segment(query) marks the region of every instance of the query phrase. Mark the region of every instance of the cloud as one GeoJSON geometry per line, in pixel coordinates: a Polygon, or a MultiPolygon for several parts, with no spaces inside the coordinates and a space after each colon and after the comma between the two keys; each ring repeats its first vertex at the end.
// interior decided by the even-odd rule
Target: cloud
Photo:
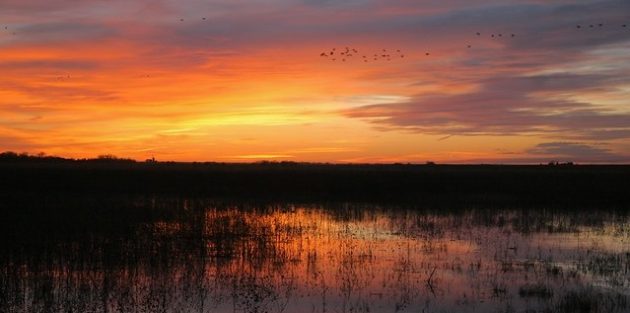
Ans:
{"type": "MultiPolygon", "coordinates": [[[[95,103],[110,102],[119,99],[117,95],[113,92],[98,88],[85,87],[79,85],[71,86],[54,85],[55,81],[48,84],[34,84],[30,85],[10,83],[0,83],[0,87],[26,95],[35,99],[39,99],[49,104],[63,104],[64,102],[85,101],[91,101],[95,103]]],[[[5,106],[0,104],[0,109],[5,106]]],[[[62,79],[67,79],[66,77],[62,77],[62,79]]],[[[67,105],[71,103],[66,103],[67,105]]]]}
{"type": "MultiPolygon", "coordinates": [[[[221,127],[258,115],[255,110],[266,105],[279,105],[291,112],[309,111],[315,104],[349,118],[369,121],[379,130],[434,134],[444,139],[435,145],[443,148],[454,141],[450,136],[522,135],[553,142],[623,141],[630,138],[630,108],[628,102],[630,62],[630,28],[622,29],[619,24],[628,23],[629,0],[580,1],[506,0],[258,0],[244,1],[222,0],[85,0],[0,0],[0,21],[10,29],[0,33],[0,90],[0,98],[12,103],[0,107],[13,125],[37,116],[45,117],[36,122],[54,130],[64,128],[69,139],[80,134],[70,125],[55,124],[70,118],[83,121],[80,128],[92,132],[132,119],[134,126],[142,124],[149,131],[162,131],[161,121],[182,123],[174,129],[197,128],[217,120],[214,111],[230,117],[221,127]],[[325,63],[316,56],[321,50],[344,45],[370,50],[394,47],[405,50],[405,61],[360,66],[325,63]],[[575,25],[605,22],[605,27],[577,29],[575,25]],[[517,34],[514,38],[490,39],[489,33],[517,34]],[[300,102],[276,100],[288,96],[312,99],[300,102]],[[366,95],[392,95],[390,100],[366,95]],[[424,52],[429,50],[432,56],[424,59],[424,52]],[[11,121],[6,112],[16,113],[11,121]],[[71,79],[55,80],[68,74],[71,79]]],[[[347,123],[332,113],[316,123],[347,123]]],[[[253,148],[228,155],[265,155],[253,148]]],[[[299,121],[320,119],[321,115],[301,114],[299,121]]],[[[296,147],[283,147],[282,151],[297,156],[296,147]]],[[[252,123],[265,124],[269,119],[251,118],[252,123]]],[[[279,133],[277,141],[293,144],[279,133]]],[[[353,121],[357,131],[366,125],[353,121]]],[[[337,152],[323,149],[321,154],[337,152]]]]}
{"type": "Polygon", "coordinates": [[[55,70],[59,71],[80,70],[86,71],[87,70],[94,70],[100,67],[99,62],[88,60],[71,60],[49,59],[47,60],[42,59],[38,60],[22,60],[0,61],[0,69],[5,70],[39,71],[38,72],[45,70],[55,70]]]}
{"type": "Polygon", "coordinates": [[[410,101],[401,103],[368,105],[341,111],[347,117],[364,119],[385,128],[432,134],[467,135],[516,135],[537,134],[559,138],[605,139],[618,138],[630,138],[630,113],[615,113],[596,108],[592,104],[563,99],[534,96],[535,92],[560,92],[581,89],[613,88],[606,85],[616,77],[568,75],[543,75],[528,77],[497,77],[484,81],[476,92],[459,95],[443,95],[417,96],[410,101]]]}
{"type": "Polygon", "coordinates": [[[608,145],[596,144],[590,144],[578,142],[543,142],[535,145],[522,151],[507,151],[499,149],[500,153],[495,157],[468,158],[464,157],[453,161],[454,163],[475,164],[546,164],[553,161],[558,162],[575,162],[579,164],[626,164],[630,163],[630,154],[622,152],[616,152],[609,148],[608,145]]]}
{"type": "MultiPolygon", "coordinates": [[[[582,3],[564,2],[547,3],[521,2],[462,8],[427,17],[409,18],[408,23],[399,21],[401,27],[414,27],[419,39],[435,39],[441,63],[426,62],[407,69],[405,76],[417,75],[417,81],[413,86],[428,89],[407,102],[393,103],[377,103],[339,111],[347,117],[362,119],[374,124],[381,130],[397,130],[429,134],[452,135],[540,135],[544,137],[586,140],[630,139],[630,113],[626,103],[616,108],[597,102],[613,93],[625,93],[630,82],[627,77],[629,57],[620,53],[630,42],[630,33],[619,26],[628,18],[622,12],[630,11],[630,2],[617,0],[582,3]],[[452,52],[452,43],[458,41],[461,47],[468,43],[474,46],[468,53],[452,52]],[[600,29],[577,30],[576,24],[588,25],[605,22],[600,29]],[[491,33],[506,35],[500,39],[489,39],[491,33]],[[440,42],[441,37],[449,38],[449,42],[440,42]],[[466,91],[451,92],[455,87],[466,91]],[[504,38],[513,33],[517,35],[513,38],[504,38]],[[431,29],[432,35],[422,29],[431,29]],[[481,36],[472,35],[479,30],[481,36]],[[579,95],[591,95],[588,99],[579,95]]],[[[373,79],[381,74],[377,73],[365,78],[373,79]]]]}
{"type": "Polygon", "coordinates": [[[114,28],[97,23],[85,21],[63,22],[58,21],[41,23],[31,23],[17,28],[18,39],[24,41],[35,42],[39,44],[47,42],[80,41],[91,40],[101,40],[107,37],[112,37],[117,34],[114,28]]]}
{"type": "Polygon", "coordinates": [[[606,161],[619,160],[621,157],[612,153],[610,149],[602,148],[579,143],[565,142],[548,142],[546,143],[541,143],[527,150],[527,153],[538,155],[547,155],[553,157],[576,158],[593,161],[606,161]]]}
{"type": "Polygon", "coordinates": [[[0,136],[0,147],[3,147],[3,150],[0,151],[0,153],[11,150],[18,152],[27,151],[32,151],[37,150],[38,146],[29,143],[18,138],[5,136],[0,136]],[[8,147],[11,149],[4,148],[8,147]]]}

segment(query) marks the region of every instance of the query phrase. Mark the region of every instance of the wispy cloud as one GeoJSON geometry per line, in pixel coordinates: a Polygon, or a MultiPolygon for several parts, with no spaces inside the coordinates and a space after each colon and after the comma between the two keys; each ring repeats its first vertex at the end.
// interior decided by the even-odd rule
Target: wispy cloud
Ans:
{"type": "Polygon", "coordinates": [[[552,157],[557,157],[573,159],[587,160],[593,162],[627,161],[628,156],[624,157],[619,155],[615,155],[610,149],[592,146],[586,144],[569,142],[550,142],[546,143],[541,143],[526,151],[527,152],[536,155],[542,155],[552,157]]]}
{"type": "Polygon", "coordinates": [[[560,138],[610,139],[621,138],[630,138],[630,113],[613,113],[597,108],[592,104],[535,95],[540,92],[553,92],[558,93],[580,89],[615,88],[610,80],[619,80],[615,77],[602,77],[574,75],[547,75],[523,77],[496,77],[490,80],[483,81],[476,92],[460,95],[445,95],[417,96],[411,101],[402,103],[369,105],[342,111],[348,117],[367,119],[375,124],[394,129],[432,134],[469,135],[539,135],[560,138]]]}
{"type": "Polygon", "coordinates": [[[418,25],[434,25],[440,35],[458,39],[460,46],[471,45],[466,54],[450,52],[451,62],[429,66],[433,76],[424,75],[419,67],[412,70],[420,78],[414,86],[432,86],[428,90],[403,103],[378,103],[340,111],[345,116],[369,121],[380,129],[431,134],[478,136],[501,135],[522,135],[561,139],[602,140],[626,140],[630,138],[630,109],[627,104],[615,107],[603,104],[608,97],[623,90],[627,93],[630,82],[627,78],[629,57],[619,54],[618,49],[630,45],[630,32],[622,26],[628,18],[622,13],[630,10],[630,3],[623,1],[606,1],[577,3],[567,2],[542,3],[521,1],[507,4],[497,4],[469,9],[464,8],[418,20],[418,25]],[[461,36],[461,31],[466,25],[474,36],[461,36]],[[453,86],[462,90],[453,93],[453,86]]]}

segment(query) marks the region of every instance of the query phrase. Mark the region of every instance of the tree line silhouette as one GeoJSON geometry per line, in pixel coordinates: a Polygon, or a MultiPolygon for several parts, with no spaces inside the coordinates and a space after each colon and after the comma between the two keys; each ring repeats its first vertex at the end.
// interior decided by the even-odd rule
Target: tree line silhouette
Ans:
{"type": "Polygon", "coordinates": [[[132,159],[128,158],[121,158],[111,154],[106,154],[100,155],[95,158],[85,158],[79,159],[65,158],[57,156],[46,155],[45,153],[41,152],[37,154],[30,154],[26,152],[19,153],[11,151],[7,151],[0,153],[0,161],[42,161],[54,163],[55,162],[96,162],[94,161],[103,162],[112,162],[131,163],[135,163],[136,161],[132,159]]]}
{"type": "Polygon", "coordinates": [[[129,195],[138,194],[198,196],[241,200],[321,202],[355,201],[381,203],[401,203],[437,207],[505,206],[534,207],[544,205],[555,207],[607,207],[630,208],[630,196],[627,192],[627,183],[630,179],[630,165],[578,165],[572,166],[526,165],[453,165],[429,163],[423,164],[337,164],[282,162],[237,163],[194,162],[190,163],[149,161],[143,162],[107,155],[91,159],[68,159],[50,156],[9,153],[0,153],[0,191],[40,195],[66,193],[89,194],[103,196],[125,194],[129,195]]]}

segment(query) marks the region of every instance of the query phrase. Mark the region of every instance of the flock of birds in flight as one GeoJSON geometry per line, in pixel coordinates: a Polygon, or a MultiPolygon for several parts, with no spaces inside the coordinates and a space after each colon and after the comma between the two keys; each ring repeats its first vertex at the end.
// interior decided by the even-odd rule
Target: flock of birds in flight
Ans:
{"type": "MultiPolygon", "coordinates": [[[[391,49],[393,50],[383,49],[378,53],[359,54],[359,52],[356,48],[344,47],[346,48],[338,51],[336,47],[329,51],[321,52],[319,56],[327,58],[331,61],[338,61],[345,62],[356,56],[361,56],[360,61],[361,59],[364,63],[382,60],[390,61],[395,58],[405,58],[405,54],[399,49],[391,49]]],[[[504,37],[502,33],[490,34],[490,38],[499,38],[504,37]]],[[[504,36],[510,38],[515,38],[517,34],[511,33],[511,34],[504,36]]],[[[428,51],[423,53],[426,57],[432,54],[428,51]]],[[[481,37],[481,32],[476,32],[477,37],[481,37]]],[[[468,49],[472,48],[472,44],[467,44],[468,49]]]]}
{"type": "MultiPolygon", "coordinates": [[[[318,55],[331,61],[336,61],[345,62],[355,58],[357,58],[365,63],[379,61],[390,61],[394,59],[405,59],[405,53],[400,49],[381,49],[381,51],[366,53],[359,53],[359,49],[348,47],[338,49],[333,47],[332,50],[322,52],[318,55]]],[[[605,24],[601,23],[595,24],[577,24],[576,27],[578,30],[588,28],[603,28],[605,24]]],[[[505,38],[514,39],[517,35],[513,33],[507,34],[498,33],[489,35],[489,37],[494,39],[505,38]]],[[[16,35],[16,32],[12,30],[7,26],[3,26],[4,32],[12,35],[16,35]]],[[[473,44],[467,44],[465,48],[469,49],[473,48],[473,44]]],[[[482,37],[482,32],[477,32],[474,34],[478,37],[482,37]]],[[[431,55],[431,52],[427,51],[423,55],[427,57],[431,55]]],[[[59,76],[57,80],[67,79],[71,77],[65,77],[59,76]]],[[[621,24],[621,28],[628,28],[628,24],[621,24]]],[[[180,18],[178,22],[185,22],[185,18],[180,18]]],[[[206,21],[207,17],[202,17],[201,20],[206,21]]]]}
{"type": "MultiPolygon", "coordinates": [[[[356,48],[345,47],[345,49],[336,50],[338,48],[332,48],[332,50],[322,52],[318,55],[331,61],[338,61],[345,62],[350,60],[356,56],[362,56],[358,59],[364,63],[384,60],[389,61],[398,58],[405,58],[405,54],[399,49],[392,50],[384,49],[376,53],[363,53],[359,54],[359,52],[356,48]]],[[[498,33],[493,33],[488,36],[493,39],[506,38],[514,39],[517,35],[513,33],[508,34],[498,33]]],[[[602,22],[597,24],[588,24],[588,28],[600,28],[605,26],[602,22]]],[[[586,28],[586,25],[579,24],[575,26],[578,29],[586,28]]],[[[473,44],[467,44],[465,48],[469,49],[473,48],[473,44]]],[[[474,34],[478,37],[482,37],[482,32],[477,32],[474,34]]],[[[620,24],[621,28],[628,28],[628,24],[620,24]]],[[[428,57],[432,54],[428,51],[423,54],[428,57]]]]}

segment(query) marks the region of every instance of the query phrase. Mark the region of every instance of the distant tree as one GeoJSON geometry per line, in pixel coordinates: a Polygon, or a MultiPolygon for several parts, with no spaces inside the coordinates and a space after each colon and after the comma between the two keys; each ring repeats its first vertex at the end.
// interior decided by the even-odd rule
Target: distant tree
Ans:
{"type": "Polygon", "coordinates": [[[135,162],[135,160],[127,158],[120,158],[114,155],[110,154],[102,154],[104,155],[100,155],[95,159],[87,159],[86,161],[106,162],[113,162],[130,163],[135,162]]]}
{"type": "Polygon", "coordinates": [[[0,160],[4,161],[33,162],[67,162],[74,161],[74,159],[67,159],[56,156],[47,155],[43,152],[35,154],[29,154],[25,152],[19,154],[15,152],[11,151],[8,151],[0,153],[0,160]]]}
{"type": "Polygon", "coordinates": [[[119,158],[114,155],[110,154],[105,154],[103,155],[99,155],[97,158],[97,159],[102,160],[116,160],[119,158]]]}
{"type": "Polygon", "coordinates": [[[7,152],[0,153],[0,159],[9,160],[16,159],[19,157],[18,154],[12,151],[5,151],[7,152]]]}

